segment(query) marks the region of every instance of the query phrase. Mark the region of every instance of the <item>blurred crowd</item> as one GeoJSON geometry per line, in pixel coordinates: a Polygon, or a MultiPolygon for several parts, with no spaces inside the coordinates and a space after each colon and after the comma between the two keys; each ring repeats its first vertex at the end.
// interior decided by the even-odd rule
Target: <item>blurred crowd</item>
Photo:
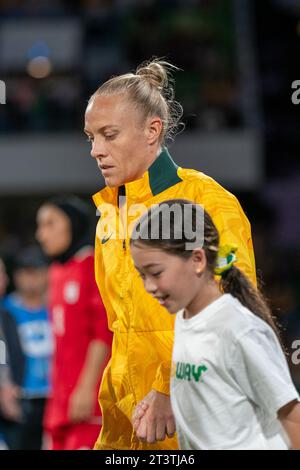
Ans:
{"type": "MultiPolygon", "coordinates": [[[[80,41],[77,55],[81,57],[80,63],[64,65],[56,63],[55,50],[36,48],[36,55],[44,54],[53,68],[51,75],[38,80],[23,71],[27,64],[21,62],[19,68],[10,69],[0,65],[1,78],[5,80],[8,91],[8,106],[1,110],[0,121],[0,132],[30,131],[39,132],[81,130],[82,120],[82,110],[90,94],[107,78],[134,68],[136,64],[154,55],[165,56],[183,69],[184,73],[178,73],[176,79],[177,98],[184,105],[186,125],[191,129],[204,129],[235,128],[241,126],[243,119],[240,105],[241,93],[238,77],[238,61],[235,50],[232,0],[181,1],[131,0],[123,1],[113,0],[57,1],[0,1],[0,18],[3,24],[17,18],[19,26],[25,18],[38,18],[47,26],[55,18],[78,19],[77,28],[80,33],[80,41]]],[[[55,49],[56,27],[51,34],[55,49]]]]}

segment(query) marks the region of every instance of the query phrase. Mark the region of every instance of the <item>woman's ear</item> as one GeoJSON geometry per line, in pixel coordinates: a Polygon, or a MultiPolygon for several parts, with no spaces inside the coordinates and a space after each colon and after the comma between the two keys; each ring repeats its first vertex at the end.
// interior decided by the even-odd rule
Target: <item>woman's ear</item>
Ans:
{"type": "Polygon", "coordinates": [[[157,116],[149,118],[149,119],[146,126],[146,133],[149,146],[150,145],[156,144],[160,140],[163,128],[163,124],[161,118],[157,116]]]}
{"type": "Polygon", "coordinates": [[[206,256],[205,252],[203,248],[196,248],[195,250],[194,248],[192,255],[192,259],[196,275],[200,275],[205,271],[207,263],[206,256]]]}

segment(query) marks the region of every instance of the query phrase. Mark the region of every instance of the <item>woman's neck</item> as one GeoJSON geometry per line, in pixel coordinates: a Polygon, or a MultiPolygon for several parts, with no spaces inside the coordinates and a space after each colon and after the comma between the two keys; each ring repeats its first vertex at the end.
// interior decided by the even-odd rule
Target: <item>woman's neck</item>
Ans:
{"type": "Polygon", "coordinates": [[[144,165],[143,167],[133,180],[134,181],[143,177],[144,173],[149,170],[149,169],[156,159],[158,158],[162,151],[162,147],[160,146],[158,146],[151,151],[143,161],[144,161],[144,165]]]}

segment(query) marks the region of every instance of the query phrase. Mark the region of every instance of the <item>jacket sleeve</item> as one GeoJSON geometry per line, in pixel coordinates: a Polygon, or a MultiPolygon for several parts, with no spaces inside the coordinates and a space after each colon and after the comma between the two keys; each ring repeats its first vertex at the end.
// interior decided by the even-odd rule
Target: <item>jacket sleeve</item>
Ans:
{"type": "MultiPolygon", "coordinates": [[[[170,394],[170,383],[171,365],[171,361],[169,360],[170,361],[165,361],[161,363],[157,370],[155,379],[152,385],[152,389],[153,389],[161,393],[168,395],[170,394]]],[[[172,349],[171,347],[170,353],[170,357],[172,357],[172,349]]]]}
{"type": "Polygon", "coordinates": [[[87,291],[87,297],[89,320],[89,335],[92,340],[99,340],[104,342],[109,346],[111,346],[112,338],[112,334],[108,328],[106,311],[100,294],[95,280],[94,271],[94,257],[89,257],[85,272],[85,282],[88,282],[87,291]]]}
{"type": "Polygon", "coordinates": [[[254,253],[252,241],[250,224],[241,206],[236,197],[226,190],[211,178],[207,178],[204,184],[203,194],[197,196],[196,202],[203,205],[205,210],[210,214],[220,234],[220,244],[234,243],[238,246],[237,257],[237,266],[244,272],[254,285],[256,285],[256,274],[254,253]]]}
{"type": "Polygon", "coordinates": [[[156,376],[152,385],[152,389],[153,389],[164,394],[170,395],[170,391],[171,364],[172,353],[174,341],[174,336],[173,331],[170,331],[170,334],[166,334],[164,337],[164,342],[163,346],[164,350],[164,354],[163,357],[168,359],[163,360],[160,364],[156,372],[156,376]]]}
{"type": "Polygon", "coordinates": [[[106,282],[107,274],[105,270],[103,261],[102,252],[102,247],[98,240],[96,235],[95,246],[95,259],[94,270],[96,282],[100,293],[101,298],[105,308],[107,316],[108,327],[112,332],[112,326],[114,322],[117,318],[106,291],[106,282]]]}

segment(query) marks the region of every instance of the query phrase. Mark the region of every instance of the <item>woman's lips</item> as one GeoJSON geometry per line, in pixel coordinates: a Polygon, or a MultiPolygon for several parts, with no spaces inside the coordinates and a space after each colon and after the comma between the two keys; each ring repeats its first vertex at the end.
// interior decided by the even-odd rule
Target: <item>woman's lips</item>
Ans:
{"type": "Polygon", "coordinates": [[[100,167],[100,168],[103,174],[105,174],[111,171],[114,167],[112,166],[104,166],[100,167]]]}

